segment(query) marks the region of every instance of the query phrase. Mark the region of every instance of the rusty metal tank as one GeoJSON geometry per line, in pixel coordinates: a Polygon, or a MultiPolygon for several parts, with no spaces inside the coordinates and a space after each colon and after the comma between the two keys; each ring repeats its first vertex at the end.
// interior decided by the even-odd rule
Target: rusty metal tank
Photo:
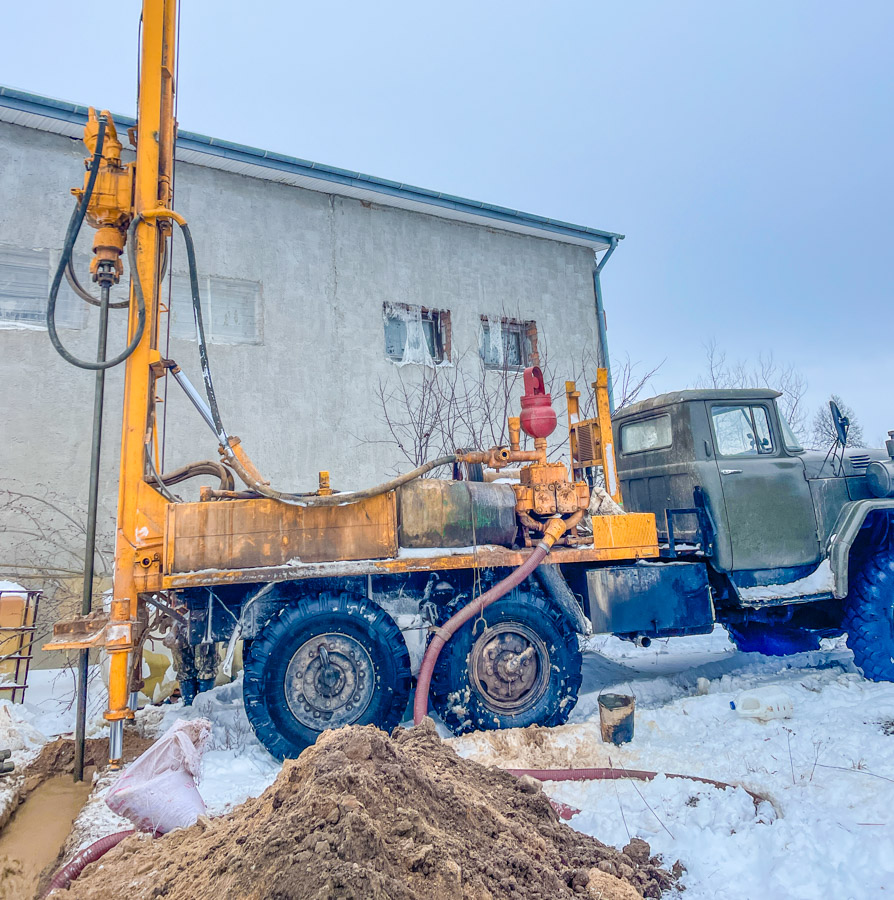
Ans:
{"type": "Polygon", "coordinates": [[[438,479],[418,479],[401,487],[398,492],[399,546],[412,549],[466,547],[474,545],[493,544],[511,546],[515,540],[517,529],[515,510],[516,498],[511,485],[438,479]]]}

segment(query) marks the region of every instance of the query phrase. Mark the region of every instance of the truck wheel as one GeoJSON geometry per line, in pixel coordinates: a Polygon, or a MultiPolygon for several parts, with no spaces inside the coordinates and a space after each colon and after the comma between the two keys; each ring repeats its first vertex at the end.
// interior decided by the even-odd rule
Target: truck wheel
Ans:
{"type": "Polygon", "coordinates": [[[794,628],[762,622],[748,622],[735,625],[729,624],[725,625],[729,638],[741,652],[756,652],[771,656],[782,656],[819,649],[820,645],[820,635],[806,629],[794,628]]]}
{"type": "MultiPolygon", "coordinates": [[[[453,733],[459,735],[475,730],[491,730],[537,724],[547,726],[563,724],[576,704],[582,679],[581,673],[582,659],[576,634],[563,613],[547,599],[532,593],[518,590],[484,609],[484,621],[474,619],[464,625],[442,649],[432,679],[430,696],[434,709],[453,733]]],[[[447,610],[448,618],[458,607],[447,610]]]]}
{"type": "Polygon", "coordinates": [[[894,681],[894,591],[894,546],[889,545],[866,558],[863,564],[851,579],[849,592],[845,602],[844,627],[847,633],[847,645],[853,651],[855,664],[861,669],[865,677],[874,681],[894,681]]]}
{"type": "Polygon", "coordinates": [[[399,724],[407,705],[411,686],[410,659],[403,636],[391,617],[371,601],[345,593],[323,593],[282,609],[264,627],[259,637],[252,642],[245,659],[243,693],[247,717],[261,743],[278,759],[297,756],[325,730],[353,724],[373,724],[386,731],[399,724]]]}

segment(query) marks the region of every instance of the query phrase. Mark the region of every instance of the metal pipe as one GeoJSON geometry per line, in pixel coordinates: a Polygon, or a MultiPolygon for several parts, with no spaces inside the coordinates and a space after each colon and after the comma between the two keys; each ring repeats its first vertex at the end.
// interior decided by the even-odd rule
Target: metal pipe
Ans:
{"type": "MultiPolygon", "coordinates": [[[[92,604],[101,450],[104,395],[105,369],[101,367],[95,370],[93,426],[88,496],[88,508],[81,613],[89,616],[92,604]]],[[[74,761],[73,773],[75,782],[83,781],[85,742],[87,689],[89,661],[89,650],[83,649],[79,651],[74,761]]],[[[110,282],[104,281],[101,286],[97,355],[97,363],[103,363],[106,359],[110,282]]]]}
{"type": "Polygon", "coordinates": [[[175,365],[170,370],[175,379],[184,391],[213,433],[218,440],[221,440],[221,436],[218,432],[209,406],[201,396],[180,367],[175,365]]]}
{"type": "Polygon", "coordinates": [[[607,370],[608,380],[608,389],[610,412],[614,412],[615,406],[613,390],[613,380],[609,355],[605,315],[600,276],[602,270],[618,244],[618,237],[612,237],[610,245],[601,259],[594,266],[593,275],[597,320],[599,348],[601,358],[601,366],[607,370]]]}
{"type": "Polygon", "coordinates": [[[119,766],[123,755],[123,737],[124,719],[121,718],[110,721],[109,744],[109,759],[113,766],[119,766]]]}

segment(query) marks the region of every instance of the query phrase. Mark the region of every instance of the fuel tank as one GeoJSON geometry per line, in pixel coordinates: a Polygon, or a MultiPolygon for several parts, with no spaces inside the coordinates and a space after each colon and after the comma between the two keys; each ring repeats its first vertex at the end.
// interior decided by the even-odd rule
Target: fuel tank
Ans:
{"type": "Polygon", "coordinates": [[[438,479],[418,479],[401,487],[398,491],[399,546],[413,549],[466,547],[474,545],[492,544],[511,546],[516,536],[515,493],[510,485],[438,479]]]}

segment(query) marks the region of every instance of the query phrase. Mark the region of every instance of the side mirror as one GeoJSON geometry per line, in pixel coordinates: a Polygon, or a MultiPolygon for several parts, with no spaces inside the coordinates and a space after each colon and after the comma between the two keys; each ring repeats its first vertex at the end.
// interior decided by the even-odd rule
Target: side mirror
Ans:
{"type": "Polygon", "coordinates": [[[842,448],[846,447],[848,433],[850,425],[848,417],[844,416],[837,404],[834,400],[830,400],[829,405],[834,428],[835,428],[837,439],[842,448]]]}

